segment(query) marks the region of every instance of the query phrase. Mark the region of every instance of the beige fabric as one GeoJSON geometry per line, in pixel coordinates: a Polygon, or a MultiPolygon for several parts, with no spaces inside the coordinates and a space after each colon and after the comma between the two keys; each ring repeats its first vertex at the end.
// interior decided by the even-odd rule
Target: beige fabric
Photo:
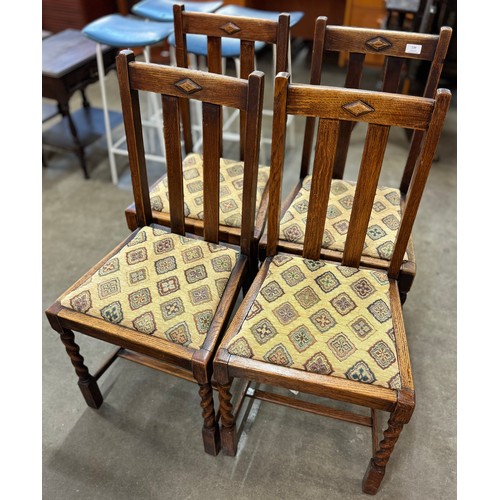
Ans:
{"type": "Polygon", "coordinates": [[[254,302],[238,334],[233,338],[228,347],[230,354],[307,371],[395,389],[401,386],[391,309],[389,298],[389,282],[386,274],[378,271],[361,270],[338,265],[332,262],[307,260],[297,257],[278,255],[273,259],[266,277],[254,302]]]}
{"type": "Polygon", "coordinates": [[[62,305],[85,314],[133,329],[144,334],[153,335],[189,347],[198,348],[202,346],[230,274],[238,257],[238,252],[221,246],[172,234],[163,229],[145,227],[113,257],[108,260],[91,278],[60,301],[62,305]]]}
{"type": "MultiPolygon", "coordinates": [[[[242,200],[243,194],[243,162],[220,158],[220,224],[232,227],[241,227],[242,200]]],[[[203,157],[198,154],[189,154],[183,162],[185,216],[196,219],[203,220],[203,157]]],[[[169,213],[168,188],[168,182],[166,173],[150,192],[151,203],[152,209],[160,212],[169,213]]],[[[263,193],[269,178],[269,166],[259,166],[257,183],[256,204],[256,212],[260,206],[263,193]]]]}
{"type": "MultiPolygon", "coordinates": [[[[395,242],[401,219],[401,195],[399,190],[391,188],[378,187],[375,197],[362,255],[387,260],[391,259],[395,242]]],[[[356,185],[355,183],[339,180],[333,180],[331,186],[323,242],[323,248],[339,251],[343,251],[347,234],[356,185]]],[[[280,239],[292,242],[303,243],[304,239],[312,176],[308,176],[304,179],[302,187],[282,219],[280,227],[280,239]]]]}

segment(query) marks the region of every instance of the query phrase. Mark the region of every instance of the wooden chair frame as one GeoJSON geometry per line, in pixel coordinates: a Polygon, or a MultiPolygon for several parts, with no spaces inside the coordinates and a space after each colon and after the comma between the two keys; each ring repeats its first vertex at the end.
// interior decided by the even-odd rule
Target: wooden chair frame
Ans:
{"type": "MultiPolygon", "coordinates": [[[[364,60],[367,54],[384,54],[386,58],[382,87],[382,92],[399,93],[401,89],[401,83],[406,62],[414,60],[429,61],[431,64],[423,97],[434,98],[452,34],[452,28],[442,27],[439,35],[403,32],[379,29],[373,29],[327,25],[327,17],[318,17],[316,21],[312,54],[310,84],[320,85],[325,54],[329,52],[349,51],[349,60],[345,82],[345,88],[359,89],[361,82],[364,60]],[[411,50],[421,51],[413,54],[411,50]]],[[[297,194],[302,187],[303,179],[309,174],[313,141],[315,134],[316,118],[311,116],[306,118],[300,174],[299,180],[283,203],[283,215],[293,202],[297,194]]],[[[400,186],[402,208],[404,207],[406,196],[414,170],[420,154],[424,131],[408,129],[412,135],[411,143],[400,186]]],[[[340,123],[338,144],[336,150],[332,178],[337,179],[343,178],[351,134],[356,122],[345,121],[340,123]]],[[[407,250],[408,258],[402,265],[398,281],[401,297],[404,302],[416,275],[415,255],[413,242],[410,237],[407,250]]],[[[362,261],[363,265],[376,268],[387,268],[388,262],[382,259],[363,256],[362,261]]],[[[300,253],[302,245],[280,240],[280,249],[293,253],[300,253]]],[[[322,258],[338,261],[342,260],[342,252],[322,249],[322,258]]],[[[265,234],[261,242],[261,255],[265,252],[266,240],[265,234]]]]}
{"type": "Polygon", "coordinates": [[[435,99],[367,91],[295,84],[289,84],[287,73],[276,76],[268,224],[267,256],[255,280],[228,328],[214,361],[214,376],[219,387],[222,445],[226,454],[234,456],[237,450],[237,437],[236,420],[243,399],[248,396],[371,427],[373,432],[373,455],[363,481],[363,492],[376,494],[384,475],[387,463],[404,424],[409,422],[415,404],[414,389],[397,280],[404,254],[450,101],[450,91],[439,89],[435,99]],[[263,283],[272,260],[280,249],[279,234],[281,186],[282,182],[286,136],[285,122],[288,114],[314,116],[320,119],[308,215],[305,242],[301,252],[303,258],[317,260],[322,257],[321,245],[328,202],[329,188],[338,133],[342,122],[368,122],[368,131],[345,248],[341,262],[345,266],[359,268],[362,262],[361,253],[385,150],[390,126],[401,126],[424,131],[423,149],[409,188],[406,207],[395,245],[394,253],[387,270],[390,286],[390,299],[402,387],[397,389],[365,384],[334,376],[321,375],[231,354],[227,350],[231,340],[239,331],[263,283]],[[243,392],[233,404],[230,390],[234,377],[370,408],[371,415],[367,416],[310,403],[267,391],[243,392]],[[377,409],[391,413],[382,440],[378,442],[376,416],[377,409]],[[345,105],[358,101],[367,103],[374,111],[355,117],[345,109],[345,105]]]}
{"type": "MultiPolygon", "coordinates": [[[[186,12],[183,5],[173,5],[176,43],[176,54],[177,66],[188,68],[187,34],[196,34],[207,35],[208,51],[207,65],[209,73],[222,74],[221,40],[223,36],[240,40],[241,48],[241,68],[240,77],[246,80],[255,69],[255,41],[261,41],[276,46],[276,72],[286,71],[290,28],[290,15],[285,13],[280,15],[278,21],[273,21],[253,18],[225,16],[214,13],[186,12]]],[[[264,231],[268,194],[267,187],[263,194],[256,220],[253,241],[256,256],[258,252],[258,243],[264,231]]],[[[189,106],[185,99],[181,104],[182,119],[185,150],[186,154],[192,152],[193,148],[192,130],[189,106]]],[[[241,229],[222,225],[219,231],[221,241],[233,244],[238,244],[241,229]]],[[[245,159],[246,114],[243,109],[240,113],[240,160],[245,159]]],[[[131,204],[125,211],[128,226],[132,231],[137,227],[136,206],[131,204]]],[[[167,226],[171,225],[170,214],[152,210],[153,222],[167,226]]],[[[203,227],[203,221],[187,217],[186,228],[194,234],[199,234],[203,227]]],[[[222,157],[222,133],[220,149],[222,157]]],[[[220,127],[222,131],[222,119],[220,119],[220,127]]]]}
{"type": "Polygon", "coordinates": [[[249,276],[251,250],[255,213],[256,179],[264,84],[264,73],[256,71],[246,80],[203,72],[146,63],[136,62],[132,50],[121,51],[117,58],[117,69],[129,152],[133,191],[139,227],[62,295],[46,312],[50,324],[59,334],[78,376],[78,384],[88,405],[98,409],[104,400],[96,382],[118,356],[199,384],[203,421],[202,435],[206,452],[215,455],[220,449],[220,438],[214,406],[211,380],[213,357],[242,285],[249,276]],[[167,169],[169,182],[173,189],[170,199],[171,219],[171,233],[186,235],[186,226],[184,222],[179,100],[187,98],[199,100],[203,102],[205,151],[204,186],[204,208],[207,215],[204,222],[203,240],[213,243],[219,243],[219,212],[213,208],[219,206],[219,130],[218,124],[220,105],[246,110],[246,152],[244,166],[243,206],[245,215],[242,226],[239,257],[227,283],[202,347],[198,349],[183,346],[81,313],[61,305],[62,298],[82,284],[108,260],[125,246],[144,226],[161,227],[153,222],[149,196],[139,102],[139,90],[161,94],[164,116],[164,135],[167,154],[167,169]],[[94,375],[90,374],[76,343],[74,330],[120,347],[94,375]],[[194,84],[197,90],[191,94],[194,84]]]}

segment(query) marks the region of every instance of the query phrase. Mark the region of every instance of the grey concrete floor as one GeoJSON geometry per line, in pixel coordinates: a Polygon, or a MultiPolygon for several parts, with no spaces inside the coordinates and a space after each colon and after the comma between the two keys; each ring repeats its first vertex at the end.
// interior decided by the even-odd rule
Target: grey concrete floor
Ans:
{"type": "MultiPolygon", "coordinates": [[[[256,499],[362,498],[361,481],[370,457],[371,440],[369,429],[265,403],[255,404],[245,424],[237,457],[209,456],[203,452],[201,440],[201,415],[196,385],[120,359],[99,381],[105,400],[99,411],[88,408],[81,397],[73,368],[58,337],[42,315],[43,348],[43,497],[49,499],[223,499],[227,498],[256,499]]],[[[418,274],[403,310],[417,395],[417,405],[412,420],[404,429],[390,461],[378,499],[449,499],[456,497],[456,369],[456,96],[440,140],[438,161],[434,163],[414,229],[418,274]]],[[[70,153],[46,152],[49,166],[43,170],[43,310],[68,287],[128,234],[123,211],[132,201],[127,159],[118,157],[120,180],[116,187],[111,182],[104,138],[86,149],[91,178],[85,181],[76,157],[70,153]]],[[[390,137],[388,160],[384,163],[382,183],[398,182],[408,144],[402,130],[393,130],[390,137]]],[[[91,372],[113,348],[97,340],[77,334],[77,340],[91,372]]],[[[363,126],[355,127],[346,178],[354,178],[362,150],[363,126]]],[[[300,139],[296,148],[289,147],[284,190],[288,189],[299,175],[300,139]]],[[[309,62],[304,52],[294,60],[294,82],[306,82],[309,62]]],[[[120,110],[115,72],[106,78],[112,108],[120,110]]],[[[87,89],[92,105],[101,105],[98,84],[87,89]]],[[[165,170],[159,163],[148,165],[151,183],[165,170]]],[[[259,66],[270,75],[269,53],[259,57],[259,66]]],[[[342,83],[337,73],[324,83],[342,83]]],[[[266,82],[269,105],[272,80],[266,82]]],[[[260,162],[268,161],[268,149],[264,151],[260,162]]],[[[296,122],[298,136],[304,124],[296,122]]],[[[71,105],[79,107],[79,99],[75,97],[71,105]]],[[[382,414],[384,428],[387,414],[382,414]]]]}

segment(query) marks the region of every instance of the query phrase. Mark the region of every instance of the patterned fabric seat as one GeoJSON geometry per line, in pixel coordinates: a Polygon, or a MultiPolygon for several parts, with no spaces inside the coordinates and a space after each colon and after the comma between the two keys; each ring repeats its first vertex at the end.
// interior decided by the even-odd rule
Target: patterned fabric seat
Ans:
{"type": "MultiPolygon", "coordinates": [[[[220,158],[220,224],[232,227],[241,227],[241,223],[243,183],[243,162],[220,158]]],[[[185,216],[203,221],[203,156],[195,153],[188,155],[183,162],[185,216]]],[[[168,188],[167,176],[165,175],[151,188],[150,195],[152,209],[159,212],[169,213],[168,188]]],[[[256,213],[259,209],[262,196],[269,178],[269,166],[259,166],[257,184],[256,213]]]]}
{"type": "MultiPolygon", "coordinates": [[[[401,195],[398,189],[382,187],[378,187],[374,201],[363,252],[364,256],[391,260],[394,245],[401,220],[401,195]]],[[[345,243],[356,185],[355,183],[342,180],[332,180],[322,248],[343,251],[345,243]]],[[[306,176],[299,192],[281,220],[280,231],[280,239],[296,243],[303,243],[304,239],[312,176],[306,176]]]]}
{"type": "Polygon", "coordinates": [[[203,241],[176,235],[159,228],[143,227],[133,239],[94,273],[90,279],[61,299],[61,304],[70,309],[132,329],[143,334],[152,335],[188,347],[196,349],[201,347],[232,270],[239,255],[237,251],[203,241]]]}
{"type": "Polygon", "coordinates": [[[400,377],[389,298],[389,282],[385,273],[342,266],[332,262],[307,260],[297,257],[278,255],[272,259],[268,273],[252,306],[240,330],[227,348],[231,354],[297,369],[395,389],[401,387],[400,377]]]}

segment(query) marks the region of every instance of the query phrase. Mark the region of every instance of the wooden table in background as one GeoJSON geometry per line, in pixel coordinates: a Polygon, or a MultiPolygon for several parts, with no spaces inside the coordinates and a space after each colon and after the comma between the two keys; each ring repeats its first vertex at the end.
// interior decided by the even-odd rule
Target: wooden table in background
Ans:
{"type": "MultiPolygon", "coordinates": [[[[42,39],[42,97],[57,101],[57,109],[63,118],[57,123],[42,133],[42,143],[56,148],[73,151],[78,157],[86,178],[89,178],[84,153],[84,148],[104,135],[104,117],[101,109],[92,108],[87,100],[84,92],[86,87],[90,84],[98,81],[96,54],[96,44],[82,35],[79,30],[69,29],[42,39]],[[83,107],[72,114],[69,108],[69,100],[76,91],[82,92],[83,107]]],[[[104,68],[106,72],[114,67],[117,50],[111,47],[103,47],[104,68]]],[[[111,112],[110,117],[112,128],[122,121],[121,113],[111,112]]],[[[48,106],[44,106],[44,120],[49,118],[51,113],[45,115],[48,106]]]]}

